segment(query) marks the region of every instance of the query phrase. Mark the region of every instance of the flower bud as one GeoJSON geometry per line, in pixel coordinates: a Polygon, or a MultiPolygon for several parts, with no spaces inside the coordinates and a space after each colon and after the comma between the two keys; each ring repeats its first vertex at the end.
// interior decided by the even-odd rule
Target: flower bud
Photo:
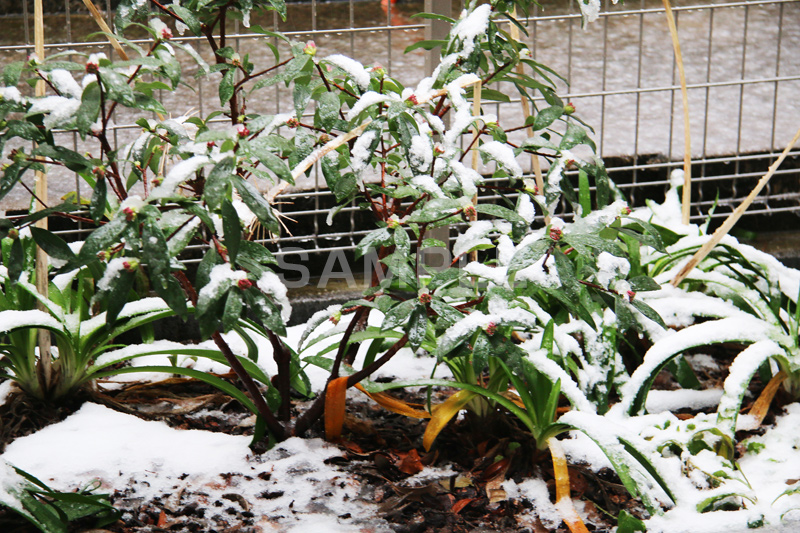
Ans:
{"type": "Polygon", "coordinates": [[[319,144],[326,144],[330,141],[330,137],[327,133],[322,133],[319,138],[318,140],[319,144]]]}
{"type": "Polygon", "coordinates": [[[165,40],[169,40],[173,38],[173,35],[170,28],[166,26],[164,26],[161,30],[160,34],[162,39],[165,40]]]}
{"type": "Polygon", "coordinates": [[[421,304],[426,305],[430,303],[432,299],[432,297],[430,293],[426,291],[421,293],[420,293],[418,297],[418,300],[421,304]]]}
{"type": "Polygon", "coordinates": [[[381,78],[385,77],[386,73],[386,71],[384,67],[378,63],[375,63],[370,70],[373,73],[378,77],[381,78]]]}
{"type": "Polygon", "coordinates": [[[473,218],[477,216],[477,212],[474,205],[470,204],[469,204],[463,208],[463,211],[464,215],[468,218],[473,218]]]}
{"type": "Polygon", "coordinates": [[[122,265],[124,269],[128,272],[132,273],[136,271],[138,269],[139,265],[139,261],[135,259],[129,259],[131,260],[127,260],[123,261],[122,265]]]}
{"type": "Polygon", "coordinates": [[[133,221],[136,216],[137,212],[133,207],[127,206],[129,207],[125,207],[122,211],[125,215],[128,222],[133,221]]]}
{"type": "Polygon", "coordinates": [[[561,229],[556,227],[552,227],[550,228],[549,237],[554,241],[559,241],[562,237],[563,233],[561,229]]]}
{"type": "Polygon", "coordinates": [[[444,148],[441,144],[437,143],[434,147],[434,151],[436,155],[441,155],[445,153],[445,149],[444,148]]]}
{"type": "Polygon", "coordinates": [[[95,61],[88,61],[85,66],[85,70],[87,74],[97,74],[99,71],[99,66],[97,62],[95,61]]]}
{"type": "Polygon", "coordinates": [[[240,124],[236,126],[237,132],[237,134],[239,138],[245,138],[250,135],[250,131],[244,124],[240,124]]]}
{"type": "Polygon", "coordinates": [[[628,290],[626,294],[627,298],[626,297],[627,301],[629,301],[633,300],[636,295],[636,292],[632,290],[628,290]]]}
{"type": "Polygon", "coordinates": [[[342,316],[341,311],[336,311],[329,317],[329,321],[330,321],[335,325],[337,325],[340,321],[342,316]]]}
{"type": "Polygon", "coordinates": [[[288,127],[293,129],[298,127],[299,126],[299,122],[296,118],[292,117],[285,122],[288,127]]]}
{"type": "Polygon", "coordinates": [[[215,146],[215,142],[213,141],[209,141],[211,142],[207,142],[207,148],[208,150],[212,150],[215,146]]]}
{"type": "Polygon", "coordinates": [[[303,49],[303,53],[312,57],[316,55],[317,51],[317,47],[314,41],[313,40],[309,40],[303,49]]]}
{"type": "Polygon", "coordinates": [[[8,235],[7,233],[8,238],[12,240],[16,240],[19,236],[19,230],[16,228],[12,228],[8,230],[8,235]]]}
{"type": "Polygon", "coordinates": [[[626,204],[621,210],[621,215],[629,215],[632,211],[632,210],[629,205],[628,207],[626,204]]]}
{"type": "Polygon", "coordinates": [[[497,325],[495,322],[491,322],[486,326],[485,331],[487,335],[492,336],[496,333],[497,329],[497,325]]]}
{"type": "Polygon", "coordinates": [[[242,290],[246,290],[253,286],[252,282],[249,279],[245,278],[242,279],[238,280],[237,285],[238,288],[242,290]]]}
{"type": "Polygon", "coordinates": [[[564,113],[567,115],[571,115],[575,113],[576,109],[575,105],[571,102],[568,102],[564,107],[564,113]]]}
{"type": "Polygon", "coordinates": [[[99,260],[103,262],[107,262],[111,259],[112,253],[108,250],[102,250],[96,254],[96,256],[99,260]]]}
{"type": "Polygon", "coordinates": [[[412,105],[418,105],[419,103],[417,96],[415,94],[411,94],[406,100],[406,103],[412,105]]]}

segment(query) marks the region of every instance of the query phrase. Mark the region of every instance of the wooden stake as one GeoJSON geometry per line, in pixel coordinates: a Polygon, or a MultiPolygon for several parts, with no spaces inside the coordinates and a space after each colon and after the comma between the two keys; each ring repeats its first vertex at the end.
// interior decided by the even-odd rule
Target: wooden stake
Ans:
{"type": "Polygon", "coordinates": [[[700,263],[730,230],[744,213],[770,179],[791,150],[800,138],[800,130],[799,128],[793,138],[775,162],[769,167],[768,171],[759,181],[751,192],[737,208],[723,223],[714,233],[711,239],[699,249],[686,265],[682,268],[671,282],[672,285],[676,287],[680,284],[696,265],[700,263]]]}
{"type": "Polygon", "coordinates": [[[109,41],[112,46],[117,52],[120,57],[124,62],[130,59],[120,44],[114,37],[114,33],[107,24],[101,13],[91,0],[83,0],[96,22],[102,31],[106,33],[109,41]]]}
{"type": "MultiPolygon", "coordinates": [[[[542,170],[538,156],[531,154],[531,164],[534,174],[536,184],[539,194],[544,194],[544,186],[542,170]]],[[[524,95],[521,95],[521,103],[523,111],[523,117],[526,121],[531,115],[530,103],[524,95]]],[[[513,40],[520,42],[520,37],[519,28],[511,22],[510,27],[510,34],[513,40]]],[[[524,66],[521,62],[516,65],[516,72],[521,75],[524,74],[524,66]]],[[[532,137],[534,133],[530,124],[525,130],[528,137],[532,137]]],[[[514,8],[510,16],[515,19],[517,18],[516,8],[514,8]]],[[[545,224],[549,224],[550,220],[549,215],[545,214],[545,224]]]]}
{"type": "Polygon", "coordinates": [[[670,0],[663,0],[668,26],[671,34],[676,63],[678,68],[681,87],[684,124],[684,138],[685,142],[684,153],[684,184],[682,194],[682,223],[687,226],[690,221],[691,189],[691,145],[688,96],[687,86],[685,72],[675,18],[670,4],[670,0]]]}
{"type": "MultiPolygon", "coordinates": [[[[47,395],[53,381],[50,331],[43,329],[38,329],[39,360],[38,368],[40,383],[44,394],[47,395]]],[[[48,294],[48,255],[37,245],[35,256],[35,274],[37,291],[46,298],[48,294]]],[[[40,62],[45,58],[43,12],[42,0],[34,0],[34,28],[35,50],[40,62]]],[[[34,211],[45,209],[48,201],[48,189],[46,172],[36,170],[35,175],[34,189],[38,200],[34,201],[34,211]]],[[[35,86],[35,96],[40,97],[45,96],[45,81],[40,79],[35,86]]],[[[36,227],[47,229],[48,225],[47,218],[43,218],[36,222],[36,227]]],[[[43,308],[42,304],[38,304],[39,309],[43,308]]]]}
{"type": "MultiPolygon", "coordinates": [[[[476,171],[478,170],[480,159],[478,148],[478,139],[481,129],[476,122],[473,127],[472,158],[472,169],[476,171]]],[[[479,81],[474,84],[473,97],[473,116],[476,117],[480,115],[481,105],[481,101],[482,81],[479,81]]],[[[477,250],[474,250],[468,254],[470,261],[477,261],[477,250]]],[[[468,221],[477,221],[477,212],[467,215],[468,221]]],[[[477,203],[478,197],[477,192],[472,199],[473,205],[477,203]]]]}

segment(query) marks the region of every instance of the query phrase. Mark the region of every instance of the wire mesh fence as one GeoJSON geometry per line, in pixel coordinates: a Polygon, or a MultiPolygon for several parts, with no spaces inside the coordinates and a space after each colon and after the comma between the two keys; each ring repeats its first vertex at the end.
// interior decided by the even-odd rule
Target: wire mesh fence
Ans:
{"type": "MultiPolygon", "coordinates": [[[[760,0],[736,2],[707,2],[684,0],[674,6],[686,65],[691,124],[694,183],[692,217],[694,222],[724,217],[735,208],[794,133],[800,121],[800,53],[800,0],[760,0]]],[[[595,141],[612,177],[635,206],[662,199],[672,169],[683,167],[683,129],[680,90],[662,3],[655,0],[630,1],[616,6],[607,0],[598,21],[583,28],[575,0],[543,2],[524,21],[532,57],[562,75],[563,79],[552,77],[564,99],[573,102],[581,119],[595,128],[595,141]]],[[[272,14],[252,18],[252,24],[283,32],[294,40],[314,39],[323,54],[345,53],[365,64],[381,63],[390,75],[406,86],[415,85],[429,70],[432,61],[421,49],[405,55],[402,51],[431,31],[428,21],[411,17],[417,12],[434,9],[458,15],[460,0],[430,0],[426,2],[350,1],[324,3],[312,0],[289,5],[285,22],[272,14]]],[[[279,209],[296,221],[279,240],[268,242],[280,256],[350,250],[370,228],[356,205],[344,209],[329,224],[328,215],[336,202],[316,170],[280,198],[279,209]]],[[[46,3],[46,53],[114,53],[98,29],[81,2],[54,0],[46,3]]],[[[793,225],[800,211],[800,150],[794,150],[743,222],[761,230],[793,225]]],[[[0,7],[4,31],[0,38],[0,60],[3,64],[22,59],[33,51],[33,0],[0,7]]],[[[218,107],[215,80],[199,77],[193,85],[160,96],[174,117],[193,112],[203,117],[218,107]]],[[[272,60],[264,35],[231,20],[233,45],[249,52],[254,60],[272,60]]],[[[291,92],[279,84],[248,102],[248,110],[266,113],[282,113],[292,109],[291,92]]],[[[50,198],[91,194],[76,176],[56,173],[50,178],[50,198]]],[[[496,114],[504,125],[520,122],[520,99],[503,87],[495,87],[510,94],[509,102],[486,103],[485,110],[496,114]]],[[[118,148],[134,139],[139,129],[122,109],[116,113],[113,138],[118,148]]],[[[88,149],[75,133],[60,133],[62,143],[76,150],[88,149]]],[[[25,209],[28,199],[23,195],[4,199],[3,209],[25,209]]],[[[110,0],[95,1],[111,21],[114,6],[110,0]]],[[[190,75],[195,67],[187,56],[184,65],[190,75]]],[[[63,232],[81,232],[79,227],[65,227],[63,232]]],[[[195,45],[196,38],[178,37],[195,45]]]]}

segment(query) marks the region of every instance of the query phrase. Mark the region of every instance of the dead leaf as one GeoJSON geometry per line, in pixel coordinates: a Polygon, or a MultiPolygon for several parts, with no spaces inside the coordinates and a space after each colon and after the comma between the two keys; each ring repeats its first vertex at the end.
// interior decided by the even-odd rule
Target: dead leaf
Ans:
{"type": "Polygon", "coordinates": [[[324,421],[325,423],[325,435],[327,440],[332,441],[338,440],[341,436],[345,415],[345,411],[347,384],[347,376],[337,378],[329,382],[327,386],[326,392],[324,421]]]}
{"type": "Polygon", "coordinates": [[[454,503],[451,509],[454,514],[459,514],[461,510],[462,510],[468,505],[473,502],[477,500],[477,498],[464,498],[454,503]]]}
{"type": "Polygon", "coordinates": [[[401,472],[411,475],[417,474],[424,469],[421,459],[416,449],[411,449],[408,453],[397,452],[396,454],[400,460],[394,464],[401,472]]]}

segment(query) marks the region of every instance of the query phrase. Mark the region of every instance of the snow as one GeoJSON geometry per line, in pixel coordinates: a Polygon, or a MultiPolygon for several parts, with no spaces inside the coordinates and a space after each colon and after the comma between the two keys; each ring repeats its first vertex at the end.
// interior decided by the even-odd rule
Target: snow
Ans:
{"type": "Polygon", "coordinates": [[[369,73],[360,62],[346,56],[339,54],[334,54],[326,57],[324,60],[333,64],[345,71],[362,90],[366,90],[370,84],[370,75],[369,73]]]}
{"type": "Polygon", "coordinates": [[[416,135],[412,137],[411,146],[409,150],[409,158],[412,165],[419,172],[426,172],[430,167],[433,161],[433,149],[431,139],[426,135],[416,135]]]}
{"type": "Polygon", "coordinates": [[[49,73],[50,80],[59,92],[64,96],[80,100],[82,97],[82,90],[80,86],[69,72],[63,69],[55,69],[49,73]]]}
{"type": "Polygon", "coordinates": [[[486,220],[474,221],[470,223],[470,227],[463,233],[458,236],[453,248],[453,256],[458,257],[469,252],[479,246],[487,245],[491,247],[492,241],[487,236],[494,228],[493,222],[486,220]]]}
{"type": "Polygon", "coordinates": [[[598,271],[595,275],[598,284],[608,289],[610,283],[619,277],[623,278],[626,277],[630,269],[630,265],[627,259],[616,257],[606,252],[601,252],[598,257],[597,262],[598,271]]]}
{"type": "Polygon", "coordinates": [[[204,155],[196,155],[180,162],[173,166],[167,174],[161,184],[152,190],[150,194],[150,199],[157,199],[172,196],[179,185],[189,178],[198,170],[211,162],[210,158],[204,155]]]}
{"type": "MultiPolygon", "coordinates": [[[[146,421],[87,402],[75,413],[62,422],[16,440],[7,447],[3,459],[27,471],[55,488],[69,490],[87,485],[96,479],[101,482],[103,491],[133,487],[137,497],[150,498],[178,493],[184,490],[200,490],[208,495],[208,501],[220,500],[225,493],[238,493],[251,504],[251,510],[264,527],[278,522],[284,532],[296,527],[298,531],[314,526],[329,531],[360,531],[357,524],[378,514],[375,506],[359,500],[359,484],[324,461],[341,455],[339,449],[318,439],[288,439],[260,457],[252,456],[248,447],[250,438],[196,430],[173,429],[161,422],[146,421]],[[246,483],[244,476],[258,479],[258,483],[246,483]],[[277,496],[269,499],[258,496],[266,492],[277,496]],[[352,518],[337,518],[349,513],[352,518]]],[[[379,531],[389,531],[378,520],[379,531]]]]}
{"type": "Polygon", "coordinates": [[[348,121],[352,120],[367,108],[378,103],[395,101],[398,99],[388,95],[383,95],[374,91],[369,91],[364,93],[348,112],[345,117],[348,121]]]}
{"type": "Polygon", "coordinates": [[[123,265],[132,259],[125,257],[117,257],[108,262],[102,278],[97,283],[97,288],[99,292],[107,292],[111,289],[114,282],[125,268],[123,265]]]}
{"type": "Polygon", "coordinates": [[[287,296],[287,289],[279,277],[274,272],[267,270],[262,275],[257,282],[258,288],[264,293],[273,297],[280,307],[283,320],[288,321],[291,315],[292,307],[287,296]]]}
{"type": "Polygon", "coordinates": [[[358,138],[351,149],[351,167],[357,174],[361,174],[367,167],[367,163],[372,155],[369,149],[377,134],[374,130],[367,131],[358,138]]]}
{"type": "Polygon", "coordinates": [[[713,389],[699,390],[682,389],[674,390],[652,390],[648,395],[646,403],[646,410],[650,413],[657,413],[667,411],[674,411],[682,409],[702,410],[717,406],[723,393],[722,389],[713,389]]]}
{"type": "Polygon", "coordinates": [[[482,145],[479,150],[494,160],[513,178],[521,178],[523,172],[521,167],[515,158],[513,149],[508,145],[495,141],[490,141],[482,145]]]}
{"type": "Polygon", "coordinates": [[[30,115],[42,113],[46,114],[43,123],[46,129],[50,130],[56,128],[67,125],[74,119],[79,107],[81,103],[80,99],[71,98],[67,98],[60,96],[46,96],[46,97],[34,99],[28,113],[30,115]]]}

